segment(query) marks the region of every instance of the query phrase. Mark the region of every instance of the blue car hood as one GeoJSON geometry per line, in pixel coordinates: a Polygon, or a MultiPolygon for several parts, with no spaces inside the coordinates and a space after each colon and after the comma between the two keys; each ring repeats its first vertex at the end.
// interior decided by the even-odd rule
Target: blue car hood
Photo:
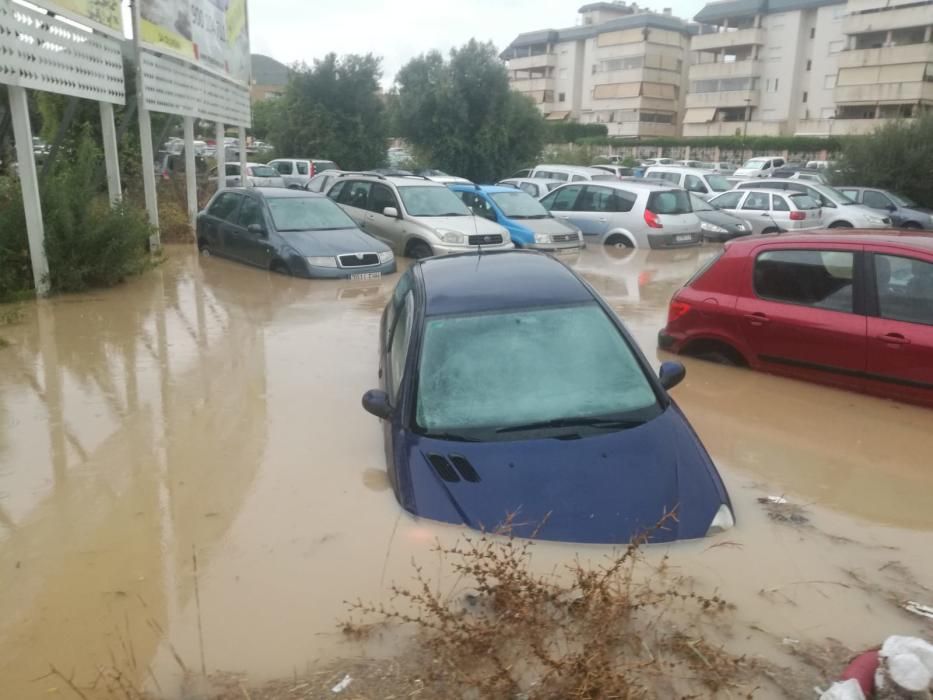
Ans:
{"type": "Polygon", "coordinates": [[[676,406],[672,405],[662,415],[635,429],[574,439],[544,439],[478,443],[446,441],[411,435],[405,455],[410,471],[409,494],[402,493],[403,506],[418,516],[466,525],[479,530],[495,531],[512,517],[510,532],[516,536],[584,543],[627,543],[656,524],[669,512],[676,509],[678,517],[650,535],[652,543],[705,536],[718,509],[729,498],[708,455],[676,406]]]}

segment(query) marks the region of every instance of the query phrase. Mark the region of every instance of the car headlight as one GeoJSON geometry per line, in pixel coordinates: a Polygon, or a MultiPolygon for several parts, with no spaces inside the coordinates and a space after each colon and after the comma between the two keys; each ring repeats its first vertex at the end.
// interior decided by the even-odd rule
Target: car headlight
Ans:
{"type": "Polygon", "coordinates": [[[715,535],[730,529],[735,526],[735,520],[731,508],[726,504],[722,504],[715,515],[707,531],[707,536],[715,535]]]}
{"type": "Polygon", "coordinates": [[[439,229],[437,233],[439,237],[443,242],[456,245],[461,245],[466,243],[466,237],[463,233],[449,230],[439,229]]]}
{"type": "Polygon", "coordinates": [[[713,233],[728,233],[728,230],[724,227],[707,222],[701,222],[700,227],[702,231],[713,233]]]}
{"type": "Polygon", "coordinates": [[[748,228],[747,224],[743,223],[739,223],[735,225],[736,230],[741,231],[746,231],[748,228]]]}
{"type": "Polygon", "coordinates": [[[337,267],[337,259],[334,257],[307,257],[306,259],[309,265],[316,267],[326,267],[333,268],[337,267]]]}
{"type": "Polygon", "coordinates": [[[535,244],[547,244],[551,242],[551,237],[546,234],[535,234],[534,238],[535,244]]]}
{"type": "Polygon", "coordinates": [[[379,263],[386,263],[390,262],[394,259],[394,255],[392,251],[386,251],[378,253],[379,263]]]}

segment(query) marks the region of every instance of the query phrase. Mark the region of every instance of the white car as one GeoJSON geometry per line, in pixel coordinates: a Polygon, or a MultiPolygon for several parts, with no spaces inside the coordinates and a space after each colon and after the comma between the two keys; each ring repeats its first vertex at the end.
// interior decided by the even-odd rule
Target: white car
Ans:
{"type": "Polygon", "coordinates": [[[737,177],[756,178],[764,178],[771,177],[776,169],[783,167],[786,162],[784,158],[768,156],[764,157],[757,157],[750,159],[744,163],[742,167],[737,169],[733,174],[737,177]]]}
{"type": "MultiPolygon", "coordinates": [[[[263,164],[247,163],[247,177],[249,186],[256,187],[285,187],[284,180],[274,168],[263,164]]],[[[240,163],[226,163],[226,187],[241,187],[240,163]]],[[[217,168],[212,168],[209,174],[209,180],[212,184],[217,182],[217,168]]]]}

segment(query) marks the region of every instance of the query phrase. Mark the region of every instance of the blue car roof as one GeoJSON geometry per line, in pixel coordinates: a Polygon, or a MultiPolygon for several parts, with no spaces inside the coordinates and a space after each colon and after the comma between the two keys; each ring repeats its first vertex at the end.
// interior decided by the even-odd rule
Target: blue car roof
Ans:
{"type": "MultiPolygon", "coordinates": [[[[483,192],[488,194],[501,193],[513,193],[517,191],[522,191],[514,187],[494,185],[480,185],[478,188],[483,192]]],[[[463,192],[476,191],[477,186],[461,184],[450,185],[450,189],[463,192]]]]}
{"type": "Polygon", "coordinates": [[[424,285],[426,314],[430,316],[480,312],[592,302],[595,298],[586,285],[567,267],[545,254],[528,251],[508,251],[482,254],[471,253],[428,259],[419,264],[424,285]]]}

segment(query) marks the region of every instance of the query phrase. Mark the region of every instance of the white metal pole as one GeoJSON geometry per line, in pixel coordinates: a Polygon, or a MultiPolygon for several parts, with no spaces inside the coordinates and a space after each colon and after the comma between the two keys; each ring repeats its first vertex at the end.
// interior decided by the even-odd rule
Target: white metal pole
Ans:
{"type": "Polygon", "coordinates": [[[198,210],[197,185],[196,160],[194,149],[194,118],[186,115],[183,119],[184,137],[185,172],[187,196],[187,213],[193,230],[195,226],[198,210]]]}
{"type": "Polygon", "coordinates": [[[140,141],[142,165],[142,175],[144,188],[145,202],[151,225],[156,229],[150,239],[150,249],[154,251],[159,249],[161,245],[159,231],[159,215],[157,198],[151,122],[149,111],[145,109],[140,105],[138,109],[140,132],[140,141]]]}
{"type": "Polygon", "coordinates": [[[241,186],[247,187],[250,186],[250,182],[247,176],[247,166],[248,160],[247,156],[246,135],[246,127],[240,126],[238,130],[239,149],[240,159],[241,186]]]}
{"type": "Polygon", "coordinates": [[[215,152],[217,167],[217,187],[218,191],[222,190],[226,188],[226,162],[225,129],[224,124],[218,122],[216,126],[216,148],[215,152]]]}
{"type": "Polygon", "coordinates": [[[140,4],[137,0],[131,3],[136,65],[137,110],[140,132],[140,141],[142,168],[142,173],[145,201],[150,223],[155,230],[150,237],[150,250],[156,252],[161,246],[159,227],[159,217],[155,173],[154,153],[152,139],[152,128],[149,110],[145,108],[144,72],[142,66],[142,58],[143,54],[140,44],[140,4]]]}
{"type": "Polygon", "coordinates": [[[34,154],[26,88],[9,86],[8,90],[19,174],[25,215],[28,242],[36,291],[39,296],[47,296],[49,289],[49,268],[45,250],[44,231],[37,171],[34,154]]]}
{"type": "Polygon", "coordinates": [[[113,108],[112,104],[105,102],[100,102],[100,108],[104,151],[109,197],[112,204],[122,201],[122,189],[119,165],[118,148],[113,108]]]}

